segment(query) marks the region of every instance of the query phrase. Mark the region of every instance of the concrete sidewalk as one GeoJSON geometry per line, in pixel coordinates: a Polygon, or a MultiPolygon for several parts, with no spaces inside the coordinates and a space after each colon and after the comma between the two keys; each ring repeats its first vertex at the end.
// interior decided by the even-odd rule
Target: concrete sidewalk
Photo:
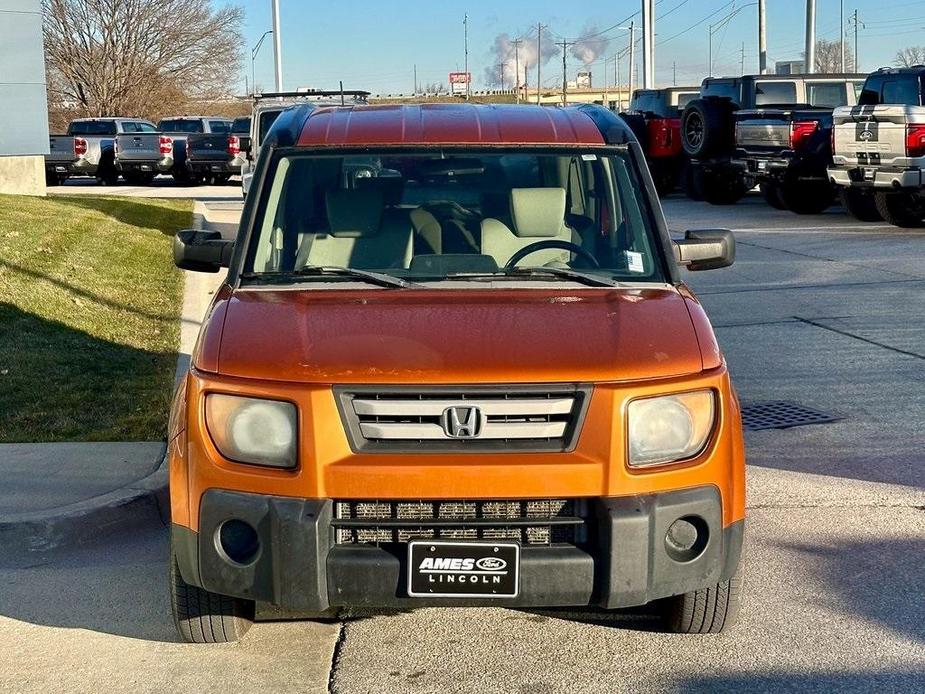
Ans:
{"type": "MultiPolygon", "coordinates": [[[[168,520],[166,448],[164,441],[149,442],[85,442],[0,444],[0,472],[3,492],[0,496],[0,552],[20,554],[78,545],[110,532],[168,520]]],[[[202,319],[225,274],[187,273],[184,278],[184,299],[181,315],[181,331],[177,369],[177,380],[187,371],[202,319]]],[[[197,201],[194,207],[195,227],[219,230],[226,237],[233,237],[240,212],[240,202],[206,203],[197,201]]]]}

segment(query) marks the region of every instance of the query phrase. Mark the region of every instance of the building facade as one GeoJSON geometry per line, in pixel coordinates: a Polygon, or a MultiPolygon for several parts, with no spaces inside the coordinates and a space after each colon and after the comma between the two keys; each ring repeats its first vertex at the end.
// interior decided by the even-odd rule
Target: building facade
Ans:
{"type": "Polygon", "coordinates": [[[40,0],[0,0],[0,193],[41,194],[45,193],[44,158],[49,146],[48,118],[40,0]]]}

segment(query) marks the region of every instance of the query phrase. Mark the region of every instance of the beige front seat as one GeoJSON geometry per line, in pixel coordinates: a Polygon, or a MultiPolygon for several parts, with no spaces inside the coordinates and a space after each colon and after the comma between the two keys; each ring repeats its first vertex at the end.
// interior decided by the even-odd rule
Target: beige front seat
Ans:
{"type": "MultiPolygon", "coordinates": [[[[500,267],[504,266],[515,252],[538,241],[555,239],[580,244],[580,236],[565,224],[566,194],[564,188],[516,188],[511,190],[510,201],[510,214],[513,229],[498,219],[486,218],[481,222],[481,248],[483,254],[491,255],[500,267]]],[[[572,254],[567,250],[551,249],[538,251],[525,258],[523,264],[537,266],[552,263],[568,263],[572,254]]]]}
{"type": "Polygon", "coordinates": [[[301,265],[354,267],[360,269],[384,269],[407,268],[412,258],[412,229],[408,217],[383,213],[383,193],[378,190],[367,189],[363,190],[334,190],[326,192],[325,201],[329,230],[311,238],[309,247],[300,249],[297,266],[301,265]]]}

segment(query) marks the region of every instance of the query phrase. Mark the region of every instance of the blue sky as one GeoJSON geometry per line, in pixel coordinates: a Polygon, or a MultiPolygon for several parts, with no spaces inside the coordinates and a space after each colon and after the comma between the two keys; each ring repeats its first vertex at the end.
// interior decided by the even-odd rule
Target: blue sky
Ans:
{"type": "MultiPolygon", "coordinates": [[[[463,67],[463,14],[469,14],[469,64],[474,88],[484,88],[500,71],[497,64],[509,45],[504,40],[523,37],[525,44],[518,56],[535,55],[537,22],[549,27],[543,34],[545,61],[541,68],[544,85],[561,80],[561,49],[547,51],[553,42],[588,37],[568,59],[569,79],[589,60],[595,84],[600,84],[604,67],[601,56],[608,57],[608,83],[614,83],[612,56],[628,44],[628,31],[617,29],[597,34],[627,19],[640,8],[639,0],[584,0],[581,4],[562,0],[509,0],[505,2],[375,1],[347,0],[280,0],[284,87],[336,88],[339,78],[349,88],[367,88],[374,92],[410,92],[413,86],[413,67],[416,63],[420,84],[447,82],[447,73],[463,67]]],[[[743,42],[745,47],[745,72],[757,72],[757,5],[751,0],[659,0],[656,10],[656,80],[659,85],[671,85],[676,68],[678,84],[697,84],[708,71],[708,28],[739,7],[741,11],[713,34],[714,74],[740,74],[743,42]]],[[[844,0],[846,18],[857,8],[865,27],[859,31],[860,66],[863,72],[891,63],[897,48],[925,44],[925,0],[844,0]]],[[[799,59],[803,50],[804,0],[767,0],[769,61],[799,59]]],[[[246,13],[244,63],[240,83],[251,70],[251,49],[270,24],[270,0],[242,0],[246,13]]],[[[817,37],[838,40],[839,31],[839,0],[817,0],[817,37]]],[[[268,37],[255,62],[257,84],[267,89],[273,85],[272,44],[268,37]]],[[[535,66],[529,66],[528,84],[535,84],[535,66]]],[[[508,83],[514,75],[513,64],[505,68],[508,83]]],[[[624,57],[620,68],[624,82],[627,62],[624,57]]],[[[848,27],[849,46],[853,44],[853,29],[848,27]]]]}

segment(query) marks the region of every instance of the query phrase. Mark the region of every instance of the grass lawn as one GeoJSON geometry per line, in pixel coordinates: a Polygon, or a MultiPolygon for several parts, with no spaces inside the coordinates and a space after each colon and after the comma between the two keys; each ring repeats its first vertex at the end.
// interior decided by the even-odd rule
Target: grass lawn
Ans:
{"type": "Polygon", "coordinates": [[[59,196],[39,198],[0,195],[0,442],[127,440],[155,440],[164,438],[179,341],[179,318],[182,301],[182,274],[171,263],[172,232],[192,225],[192,202],[175,200],[59,196]]]}

